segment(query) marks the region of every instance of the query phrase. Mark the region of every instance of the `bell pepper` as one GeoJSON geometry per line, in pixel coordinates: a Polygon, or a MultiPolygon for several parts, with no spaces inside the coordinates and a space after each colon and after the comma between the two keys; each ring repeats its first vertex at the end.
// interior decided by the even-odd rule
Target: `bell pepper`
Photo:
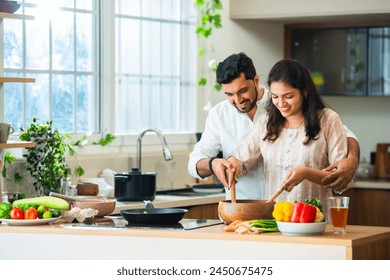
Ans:
{"type": "Polygon", "coordinates": [[[293,212],[291,218],[291,222],[298,223],[299,223],[301,218],[303,209],[305,204],[301,202],[295,202],[293,212]]]}
{"type": "Polygon", "coordinates": [[[317,207],[314,206],[309,204],[300,202],[296,202],[294,205],[293,214],[292,212],[291,222],[298,223],[310,223],[315,222],[317,213],[317,207]]]}
{"type": "Polygon", "coordinates": [[[314,206],[309,204],[304,204],[299,222],[302,223],[311,223],[315,222],[315,220],[317,212],[317,207],[314,206]]]}
{"type": "Polygon", "coordinates": [[[276,221],[285,222],[289,222],[291,218],[291,217],[294,207],[292,203],[287,201],[283,201],[275,204],[274,209],[272,214],[276,221]]]}

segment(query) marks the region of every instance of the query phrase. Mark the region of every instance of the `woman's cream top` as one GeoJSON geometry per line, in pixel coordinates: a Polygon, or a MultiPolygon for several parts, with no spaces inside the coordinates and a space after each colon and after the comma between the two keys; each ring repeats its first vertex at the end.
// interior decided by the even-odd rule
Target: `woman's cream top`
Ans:
{"type": "MultiPolygon", "coordinates": [[[[258,161],[263,160],[266,185],[265,195],[268,199],[279,189],[287,176],[289,169],[301,166],[306,166],[319,169],[323,169],[333,162],[346,158],[347,154],[347,139],[345,130],[338,114],[330,109],[326,108],[322,110],[320,120],[321,130],[317,136],[317,140],[312,141],[307,145],[302,144],[306,138],[305,126],[296,129],[286,128],[282,129],[281,133],[275,142],[263,141],[266,134],[266,128],[267,114],[260,116],[251,133],[247,138],[245,143],[239,147],[235,156],[242,163],[243,167],[240,171],[250,170],[252,166],[256,166],[258,161]]],[[[278,197],[276,201],[304,201],[304,199],[317,198],[321,200],[322,205],[326,208],[327,201],[326,198],[331,195],[331,190],[323,186],[304,180],[290,192],[284,192],[278,197]]]]}

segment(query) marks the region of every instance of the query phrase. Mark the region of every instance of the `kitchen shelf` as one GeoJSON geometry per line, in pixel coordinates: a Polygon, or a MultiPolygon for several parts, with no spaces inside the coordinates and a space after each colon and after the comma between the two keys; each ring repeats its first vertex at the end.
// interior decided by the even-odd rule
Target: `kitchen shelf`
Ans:
{"type": "Polygon", "coordinates": [[[30,78],[12,77],[0,77],[0,83],[35,83],[35,78],[30,78]]]}
{"type": "Polygon", "coordinates": [[[20,148],[33,148],[37,145],[36,144],[35,142],[20,141],[22,142],[16,142],[0,143],[0,149],[20,148]]]}
{"type": "Polygon", "coordinates": [[[19,19],[33,20],[34,18],[34,16],[26,15],[15,14],[0,12],[0,18],[4,18],[19,19]]]}

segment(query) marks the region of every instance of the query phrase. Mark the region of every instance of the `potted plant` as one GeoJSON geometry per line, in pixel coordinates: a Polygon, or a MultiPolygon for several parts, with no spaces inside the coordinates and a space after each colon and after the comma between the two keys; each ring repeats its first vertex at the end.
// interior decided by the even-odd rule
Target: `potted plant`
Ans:
{"type": "MultiPolygon", "coordinates": [[[[73,143],[68,144],[64,141],[73,137],[69,134],[61,135],[58,130],[53,128],[53,122],[49,121],[45,123],[38,123],[38,118],[33,118],[28,129],[20,128],[21,132],[20,140],[25,141],[32,141],[37,143],[37,146],[28,150],[23,156],[26,160],[26,164],[25,168],[30,174],[34,182],[33,184],[39,195],[48,195],[51,191],[56,192],[62,192],[62,187],[61,180],[70,176],[72,172],[65,161],[65,153],[75,157],[77,154],[73,146],[81,148],[86,145],[99,145],[103,147],[107,146],[117,138],[113,134],[107,134],[98,141],[89,141],[86,135],[73,143]]],[[[8,166],[13,164],[15,157],[9,151],[5,155],[5,160],[2,171],[2,176],[16,183],[21,183],[24,178],[21,173],[15,171],[12,179],[8,174],[8,166]]],[[[75,176],[83,176],[85,170],[79,164],[74,169],[75,176]]]]}
{"type": "Polygon", "coordinates": [[[61,179],[68,177],[70,174],[70,169],[65,161],[65,155],[68,144],[65,143],[65,139],[70,138],[69,134],[61,135],[58,130],[53,128],[52,121],[48,121],[45,123],[38,123],[38,118],[33,118],[31,124],[27,129],[21,128],[20,140],[25,141],[31,141],[36,142],[36,147],[27,150],[27,153],[22,156],[26,158],[26,170],[29,171],[34,180],[33,186],[38,193],[38,195],[47,195],[51,192],[61,192],[61,179]]]}

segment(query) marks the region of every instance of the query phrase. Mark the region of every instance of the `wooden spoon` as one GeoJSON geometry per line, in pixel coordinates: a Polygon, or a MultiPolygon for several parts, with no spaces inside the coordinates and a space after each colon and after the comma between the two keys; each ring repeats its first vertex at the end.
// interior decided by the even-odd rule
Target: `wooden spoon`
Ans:
{"type": "Polygon", "coordinates": [[[232,203],[236,203],[236,192],[235,187],[236,183],[235,180],[232,180],[230,189],[231,197],[231,201],[232,203]]]}
{"type": "Polygon", "coordinates": [[[264,203],[270,203],[274,201],[285,189],[286,188],[281,188],[277,190],[270,199],[269,199],[264,203]]]}

